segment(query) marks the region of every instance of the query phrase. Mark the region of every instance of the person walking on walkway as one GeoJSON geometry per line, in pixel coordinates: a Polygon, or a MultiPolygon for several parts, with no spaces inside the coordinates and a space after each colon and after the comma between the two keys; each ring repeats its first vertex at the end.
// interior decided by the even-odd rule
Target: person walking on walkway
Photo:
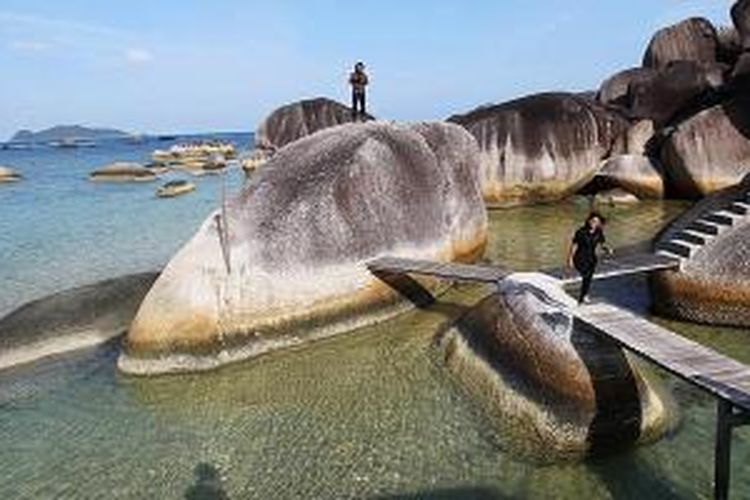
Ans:
{"type": "Polygon", "coordinates": [[[607,220],[597,212],[591,212],[583,225],[575,233],[569,249],[567,263],[569,268],[575,268],[581,276],[582,282],[578,302],[580,304],[589,302],[588,296],[598,261],[597,256],[597,249],[600,245],[608,255],[612,255],[612,250],[606,244],[606,240],[603,229],[607,220]]]}
{"type": "Polygon", "coordinates": [[[369,82],[368,76],[365,72],[365,66],[363,62],[359,62],[355,65],[354,70],[350,75],[349,82],[352,88],[352,120],[357,121],[359,114],[366,120],[366,88],[369,82]]]}

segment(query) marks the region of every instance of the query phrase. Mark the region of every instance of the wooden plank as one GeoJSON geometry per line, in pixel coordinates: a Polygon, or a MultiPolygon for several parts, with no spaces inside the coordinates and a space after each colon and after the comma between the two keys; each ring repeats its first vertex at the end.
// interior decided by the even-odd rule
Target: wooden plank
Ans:
{"type": "Polygon", "coordinates": [[[453,263],[444,263],[392,257],[382,257],[366,263],[369,270],[375,273],[412,274],[429,275],[452,280],[491,283],[496,283],[508,275],[508,271],[499,267],[453,263]]]}
{"type": "Polygon", "coordinates": [[[746,411],[750,411],[750,367],[681,336],[632,313],[608,304],[597,304],[577,308],[572,312],[576,317],[628,349],[695,385],[724,400],[746,411]]]}
{"type": "MultiPolygon", "coordinates": [[[[680,263],[677,259],[662,255],[651,253],[642,253],[614,258],[607,258],[601,260],[594,275],[594,279],[604,279],[659,270],[673,269],[679,267],[680,263]]],[[[565,268],[557,268],[543,272],[556,278],[561,281],[563,285],[577,284],[580,283],[581,279],[577,272],[569,270],[565,268]]]]}

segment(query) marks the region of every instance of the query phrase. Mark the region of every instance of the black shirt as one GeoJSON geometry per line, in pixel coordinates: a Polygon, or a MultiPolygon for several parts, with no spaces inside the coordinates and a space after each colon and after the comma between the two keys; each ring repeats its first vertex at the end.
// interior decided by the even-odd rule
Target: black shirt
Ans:
{"type": "Polygon", "coordinates": [[[598,245],[606,243],[605,237],[601,228],[596,229],[595,231],[591,232],[588,226],[584,225],[576,231],[573,241],[576,245],[576,251],[574,255],[574,263],[577,268],[582,268],[586,269],[595,266],[597,262],[596,249],[598,245]]]}

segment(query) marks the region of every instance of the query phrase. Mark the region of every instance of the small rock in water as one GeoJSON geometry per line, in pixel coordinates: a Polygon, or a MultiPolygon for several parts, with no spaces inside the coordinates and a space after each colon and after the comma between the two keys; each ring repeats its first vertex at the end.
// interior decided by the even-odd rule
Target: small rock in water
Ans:
{"type": "Polygon", "coordinates": [[[0,183],[20,181],[22,179],[21,175],[16,171],[9,167],[0,166],[0,183]]]}
{"type": "Polygon", "coordinates": [[[99,169],[92,172],[89,177],[91,181],[112,181],[116,182],[141,181],[151,181],[156,180],[157,176],[153,171],[137,163],[131,162],[116,162],[99,169]]]}

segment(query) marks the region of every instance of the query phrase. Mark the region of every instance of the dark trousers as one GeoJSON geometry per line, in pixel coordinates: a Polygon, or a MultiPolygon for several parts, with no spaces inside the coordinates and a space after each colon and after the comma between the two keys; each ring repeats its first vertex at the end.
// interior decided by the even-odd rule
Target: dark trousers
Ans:
{"type": "Polygon", "coordinates": [[[355,120],[360,112],[363,117],[366,115],[366,95],[365,91],[360,91],[354,90],[352,93],[352,119],[355,120]]]}
{"type": "Polygon", "coordinates": [[[576,263],[575,267],[581,276],[582,280],[579,297],[579,303],[582,303],[585,297],[588,296],[591,286],[596,267],[596,263],[576,263]]]}

